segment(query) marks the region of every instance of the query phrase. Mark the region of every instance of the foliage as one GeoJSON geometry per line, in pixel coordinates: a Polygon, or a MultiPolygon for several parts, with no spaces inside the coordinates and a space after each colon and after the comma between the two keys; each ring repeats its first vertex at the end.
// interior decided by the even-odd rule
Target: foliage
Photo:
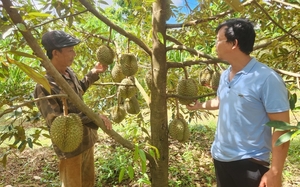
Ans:
{"type": "MultiPolygon", "coordinates": [[[[154,0],[133,1],[121,0],[116,0],[115,5],[103,11],[102,6],[105,2],[101,0],[93,1],[96,9],[112,22],[107,23],[86,11],[84,6],[78,1],[24,1],[18,0],[12,2],[24,20],[27,25],[14,25],[7,12],[0,6],[0,51],[0,119],[5,122],[1,132],[1,143],[6,140],[14,138],[14,143],[8,147],[22,151],[27,146],[31,147],[41,136],[41,130],[29,135],[24,135],[24,126],[22,122],[33,123],[41,119],[34,104],[29,104],[4,115],[3,111],[32,99],[32,93],[35,83],[31,77],[33,71],[43,75],[45,70],[40,65],[39,58],[30,58],[34,55],[18,29],[30,31],[39,42],[43,33],[48,30],[61,29],[77,37],[82,41],[76,48],[77,54],[76,61],[72,67],[81,79],[92,68],[96,59],[95,51],[102,44],[107,44],[111,46],[118,56],[123,53],[133,53],[138,57],[139,67],[136,77],[148,94],[151,94],[144,81],[145,72],[151,68],[153,56],[136,42],[135,38],[150,49],[154,48],[152,34],[153,29],[152,20],[152,4],[154,0]],[[15,65],[26,67],[27,75],[15,65]],[[126,33],[119,31],[123,29],[126,33]]],[[[256,23],[257,36],[255,50],[253,54],[257,59],[275,69],[281,69],[289,72],[282,75],[287,82],[290,89],[296,88],[298,81],[299,63],[299,16],[298,11],[299,7],[293,0],[285,3],[276,1],[251,1],[243,3],[243,10],[239,12],[233,11],[226,2],[218,0],[202,0],[193,9],[187,5],[180,7],[171,4],[173,16],[179,25],[167,24],[167,35],[165,39],[164,33],[160,33],[161,41],[166,40],[167,60],[168,72],[164,72],[167,78],[166,86],[168,94],[167,107],[172,117],[177,109],[175,92],[178,81],[183,77],[185,70],[190,77],[197,79],[199,75],[199,71],[207,67],[222,69],[227,67],[226,63],[216,58],[215,45],[215,28],[223,20],[234,17],[246,17],[256,23]],[[186,14],[182,9],[188,9],[186,14]]],[[[113,65],[110,65],[108,73],[103,73],[99,82],[93,86],[84,96],[87,105],[95,111],[109,115],[110,108],[116,105],[116,95],[117,85],[113,83],[110,74],[113,65]]],[[[151,133],[145,129],[149,128],[148,118],[143,126],[138,126],[140,130],[134,129],[135,134],[126,137],[138,145],[139,150],[147,150],[154,159],[157,153],[148,147],[151,141],[151,133]],[[136,137],[143,137],[145,144],[134,142],[136,137]]],[[[181,112],[189,122],[195,119],[203,120],[212,114],[197,111],[189,112],[184,107],[179,106],[181,112]]],[[[131,174],[126,175],[124,167],[119,167],[117,173],[112,174],[113,177],[120,176],[119,181],[130,178],[131,174]]],[[[138,92],[137,97],[145,116],[149,116],[148,106],[138,92]]],[[[120,155],[116,155],[114,163],[128,153],[122,150],[120,155]]],[[[7,151],[2,155],[2,163],[6,162],[7,155],[12,152],[7,151]]],[[[200,96],[200,100],[205,101],[213,96],[200,96]]],[[[173,180],[171,184],[182,185],[181,181],[173,180]]],[[[186,161],[191,162],[189,154],[185,154],[186,161]]],[[[158,85],[166,84],[160,80],[155,80],[158,85]]],[[[289,134],[287,138],[293,138],[297,133],[289,134]]],[[[298,126],[288,127],[297,131],[298,126]]],[[[131,123],[133,119],[127,118],[127,123],[131,123]]],[[[143,174],[140,178],[148,180],[143,174]]],[[[214,92],[208,88],[207,93],[214,92]]],[[[136,160],[133,160],[130,164],[134,164],[136,160]]],[[[190,177],[184,180],[191,181],[190,177]]]]}

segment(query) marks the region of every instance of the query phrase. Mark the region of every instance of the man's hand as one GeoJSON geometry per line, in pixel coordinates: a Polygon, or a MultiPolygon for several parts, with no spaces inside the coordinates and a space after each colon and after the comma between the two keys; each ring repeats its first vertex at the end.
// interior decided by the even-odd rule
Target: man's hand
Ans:
{"type": "Polygon", "coordinates": [[[264,174],[259,185],[259,187],[282,187],[282,178],[281,174],[277,174],[276,176],[276,173],[272,171],[272,169],[269,170],[269,171],[264,174]]]}
{"type": "Polygon", "coordinates": [[[186,105],[186,108],[189,110],[195,110],[199,109],[199,108],[201,104],[197,99],[193,105],[190,105],[192,104],[186,105]]]}
{"type": "Polygon", "coordinates": [[[103,120],[104,124],[108,130],[112,130],[112,125],[111,121],[107,118],[108,117],[102,114],[101,114],[99,115],[102,120],[103,120]]]}
{"type": "Polygon", "coordinates": [[[92,68],[93,73],[102,73],[106,71],[108,67],[108,65],[104,65],[99,62],[98,62],[93,69],[92,68]]]}

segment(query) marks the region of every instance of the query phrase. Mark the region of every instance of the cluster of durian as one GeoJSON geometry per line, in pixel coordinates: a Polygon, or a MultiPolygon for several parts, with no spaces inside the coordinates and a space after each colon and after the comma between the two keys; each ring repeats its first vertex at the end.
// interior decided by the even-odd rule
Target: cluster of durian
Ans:
{"type": "Polygon", "coordinates": [[[215,91],[218,89],[220,77],[221,75],[221,71],[211,69],[208,67],[199,72],[199,83],[203,86],[209,87],[215,91]]]}
{"type": "Polygon", "coordinates": [[[137,90],[134,79],[134,75],[137,73],[138,69],[138,64],[136,56],[130,53],[123,53],[125,54],[121,54],[119,62],[115,64],[111,72],[113,81],[121,84],[118,87],[117,96],[118,94],[119,101],[124,101],[122,105],[118,104],[118,105],[114,107],[111,113],[112,119],[114,122],[119,123],[124,120],[127,113],[132,114],[138,114],[140,111],[140,109],[138,101],[136,97],[137,90]]]}
{"type": "Polygon", "coordinates": [[[179,141],[180,142],[184,142],[188,140],[190,136],[190,130],[188,126],[188,124],[182,117],[178,117],[174,119],[169,123],[169,135],[174,139],[179,141]]]}
{"type": "Polygon", "coordinates": [[[83,125],[81,121],[81,119],[78,115],[74,113],[70,113],[70,114],[62,116],[59,116],[55,118],[50,127],[50,136],[53,143],[54,144],[63,152],[71,152],[77,149],[81,143],[83,138],[83,125]]]}
{"type": "MultiPolygon", "coordinates": [[[[111,71],[112,80],[117,83],[120,83],[117,90],[118,104],[112,108],[111,113],[111,118],[113,122],[119,123],[125,119],[127,113],[132,114],[138,114],[140,111],[139,103],[136,97],[137,89],[134,82],[134,76],[138,70],[138,64],[137,59],[135,55],[130,53],[122,53],[119,58],[119,62],[117,61],[114,65],[111,71]]],[[[103,45],[98,48],[97,53],[97,57],[98,61],[102,63],[107,65],[112,64],[114,59],[115,55],[112,49],[109,46],[103,45]]]]}

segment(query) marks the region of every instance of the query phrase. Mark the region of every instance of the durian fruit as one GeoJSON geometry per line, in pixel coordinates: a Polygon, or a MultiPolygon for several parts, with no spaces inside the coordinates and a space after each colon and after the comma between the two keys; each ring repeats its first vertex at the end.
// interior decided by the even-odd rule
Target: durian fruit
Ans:
{"type": "Polygon", "coordinates": [[[120,84],[121,84],[118,88],[118,93],[120,97],[126,99],[126,98],[130,98],[136,94],[137,90],[136,85],[135,87],[134,81],[130,78],[132,77],[128,77],[124,79],[123,79],[120,84]]]}
{"type": "Polygon", "coordinates": [[[124,120],[126,115],[126,111],[125,111],[124,107],[120,106],[114,106],[111,112],[111,117],[112,121],[116,122],[114,123],[119,123],[124,120]]]}
{"type": "Polygon", "coordinates": [[[121,54],[120,58],[120,62],[122,71],[125,76],[133,76],[138,70],[138,65],[136,57],[133,54],[129,53],[123,53],[125,54],[121,54]]]}
{"type": "Polygon", "coordinates": [[[145,81],[147,86],[151,91],[152,79],[152,70],[151,69],[147,71],[145,77],[145,81]]]}
{"type": "Polygon", "coordinates": [[[111,75],[114,82],[118,82],[118,83],[122,81],[126,76],[124,75],[122,71],[121,66],[119,63],[115,63],[115,64],[111,71],[111,75]]]}
{"type": "MultiPolygon", "coordinates": [[[[190,79],[184,79],[179,81],[177,87],[177,94],[180,96],[190,97],[194,97],[198,96],[198,83],[194,79],[188,78],[190,79]]],[[[195,98],[188,99],[186,98],[178,98],[179,103],[183,105],[187,105],[192,103],[193,101],[194,103],[195,98]]]]}
{"type": "Polygon", "coordinates": [[[200,71],[199,76],[199,81],[202,86],[209,86],[210,84],[210,80],[211,82],[212,75],[214,71],[207,68],[203,69],[205,70],[200,71]]]}
{"type": "Polygon", "coordinates": [[[125,109],[127,113],[132,114],[138,114],[140,111],[140,107],[137,99],[134,95],[133,97],[125,99],[124,106],[125,109]]]}
{"type": "Polygon", "coordinates": [[[78,148],[78,147],[81,143],[83,138],[83,125],[80,118],[77,114],[73,113],[71,113],[65,116],[59,116],[55,118],[50,127],[50,134],[52,142],[63,152],[71,152],[78,148]]]}
{"type": "Polygon", "coordinates": [[[221,74],[219,71],[215,71],[212,75],[212,77],[210,82],[210,86],[215,92],[218,88],[221,74]]]}
{"type": "Polygon", "coordinates": [[[188,123],[182,118],[176,118],[172,120],[169,125],[169,135],[174,139],[179,141],[180,142],[184,142],[188,140],[190,136],[190,130],[188,126],[188,123]]]}
{"type": "Polygon", "coordinates": [[[102,45],[97,49],[96,53],[97,59],[101,64],[108,65],[112,64],[114,59],[115,55],[114,51],[107,45],[102,45]]]}

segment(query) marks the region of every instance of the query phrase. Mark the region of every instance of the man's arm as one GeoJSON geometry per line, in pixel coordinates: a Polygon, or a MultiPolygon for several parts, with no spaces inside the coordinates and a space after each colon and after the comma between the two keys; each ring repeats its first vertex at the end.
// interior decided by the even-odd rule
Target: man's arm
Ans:
{"type": "Polygon", "coordinates": [[[190,110],[196,110],[200,109],[211,110],[215,110],[219,109],[219,100],[217,96],[216,98],[209,100],[203,103],[200,103],[197,99],[194,104],[195,105],[186,105],[187,109],[190,110]]]}
{"type": "MultiPolygon", "coordinates": [[[[49,128],[50,127],[54,119],[58,116],[63,115],[63,110],[58,98],[49,98],[51,99],[47,99],[41,100],[37,102],[37,106],[43,117],[46,121],[49,128]]],[[[34,98],[40,98],[52,95],[48,93],[41,85],[37,85],[34,91],[34,98]]]]}
{"type": "MultiPolygon", "coordinates": [[[[282,185],[282,174],[286,157],[288,152],[290,142],[289,141],[279,146],[275,146],[275,143],[280,136],[285,133],[287,132],[285,131],[274,131],[272,137],[272,160],[270,168],[268,172],[263,176],[259,187],[266,187],[264,186],[273,187],[281,187],[282,185]]],[[[268,113],[268,115],[271,121],[283,121],[289,123],[290,121],[289,115],[289,111],[285,111],[287,112],[275,113],[268,113]]]]}

